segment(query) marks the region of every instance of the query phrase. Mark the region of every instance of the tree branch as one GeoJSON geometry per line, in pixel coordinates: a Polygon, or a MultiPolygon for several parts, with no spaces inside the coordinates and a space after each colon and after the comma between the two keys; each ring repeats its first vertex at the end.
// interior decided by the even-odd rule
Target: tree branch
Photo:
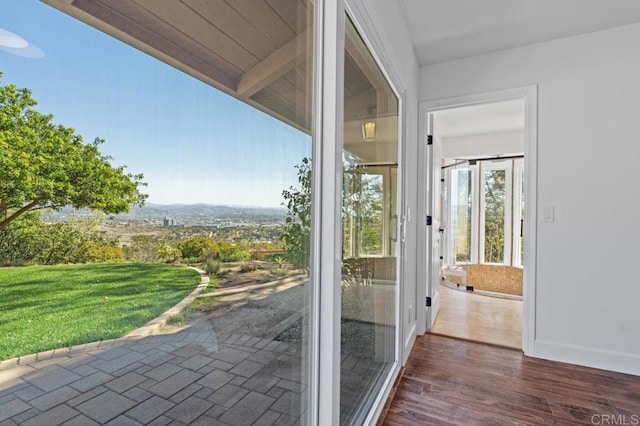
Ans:
{"type": "Polygon", "coordinates": [[[35,200],[30,203],[24,206],[0,222],[0,230],[6,227],[21,215],[26,212],[34,208],[39,202],[39,200],[35,200]]]}

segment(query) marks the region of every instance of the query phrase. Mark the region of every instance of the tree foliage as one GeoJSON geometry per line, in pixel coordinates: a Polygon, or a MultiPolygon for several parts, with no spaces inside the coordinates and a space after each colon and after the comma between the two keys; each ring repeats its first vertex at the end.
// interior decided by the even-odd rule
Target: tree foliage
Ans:
{"type": "Polygon", "coordinates": [[[53,116],[40,113],[34,109],[37,103],[28,88],[18,88],[11,84],[0,86],[0,229],[4,228],[26,212],[46,208],[58,209],[67,206],[96,209],[109,213],[127,212],[131,204],[142,205],[147,196],[139,192],[143,176],[127,173],[124,166],[114,166],[109,162],[113,159],[100,153],[99,147],[105,141],[97,137],[92,144],[84,144],[81,136],[75,133],[75,129],[53,124],[53,116]]]}
{"type": "Polygon", "coordinates": [[[343,254],[344,258],[372,255],[381,255],[384,236],[383,211],[384,197],[383,178],[381,174],[368,173],[353,167],[345,167],[344,178],[342,216],[343,222],[343,254]]]}
{"type": "Polygon", "coordinates": [[[46,224],[39,217],[38,212],[29,212],[0,230],[0,265],[10,265],[41,264],[45,265],[77,263],[118,262],[124,260],[124,254],[115,240],[109,239],[101,232],[90,224],[77,222],[46,224]]]}
{"type": "Polygon", "coordinates": [[[504,256],[505,194],[505,183],[506,174],[504,170],[493,170],[485,174],[485,252],[484,260],[488,263],[502,263],[504,260],[504,256]]]}
{"type": "Polygon", "coordinates": [[[310,260],[311,199],[311,160],[308,158],[303,158],[301,164],[297,165],[299,187],[291,187],[282,192],[288,211],[282,237],[285,244],[285,251],[290,262],[297,268],[303,268],[308,269],[310,260]]]}
{"type": "Polygon", "coordinates": [[[200,261],[204,259],[205,255],[212,253],[215,253],[217,247],[214,241],[204,236],[197,236],[195,237],[181,241],[178,245],[178,250],[180,251],[182,259],[196,259],[200,261]]]}

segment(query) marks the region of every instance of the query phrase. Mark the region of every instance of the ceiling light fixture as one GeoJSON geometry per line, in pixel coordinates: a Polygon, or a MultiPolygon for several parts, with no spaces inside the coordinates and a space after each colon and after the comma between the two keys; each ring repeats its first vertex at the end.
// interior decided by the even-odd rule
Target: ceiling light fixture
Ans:
{"type": "Polygon", "coordinates": [[[362,134],[364,141],[371,142],[375,140],[376,134],[376,125],[375,121],[371,120],[366,120],[362,125],[362,134]]]}

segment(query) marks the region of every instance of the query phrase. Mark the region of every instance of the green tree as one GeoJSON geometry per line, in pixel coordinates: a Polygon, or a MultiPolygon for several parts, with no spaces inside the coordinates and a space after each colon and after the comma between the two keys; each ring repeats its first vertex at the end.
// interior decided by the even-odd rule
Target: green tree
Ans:
{"type": "Polygon", "coordinates": [[[343,189],[342,219],[343,223],[343,258],[358,257],[370,255],[381,255],[384,236],[384,219],[383,215],[384,201],[383,174],[369,173],[364,169],[351,166],[345,166],[343,189]]]}
{"type": "Polygon", "coordinates": [[[504,170],[493,170],[485,173],[485,262],[492,263],[502,263],[504,260],[504,236],[505,192],[505,188],[506,174],[504,170]]]}
{"type": "Polygon", "coordinates": [[[308,269],[310,260],[310,237],[311,215],[311,160],[308,158],[303,158],[301,164],[297,165],[299,187],[292,187],[282,192],[288,211],[282,236],[285,246],[285,252],[290,262],[297,268],[301,268],[308,269]]]}
{"type": "Polygon", "coordinates": [[[126,173],[125,166],[114,167],[110,162],[112,158],[99,153],[99,146],[105,141],[97,137],[92,144],[84,144],[81,136],[75,133],[74,129],[54,124],[52,115],[45,115],[35,110],[36,102],[28,88],[18,88],[11,84],[0,86],[0,230],[27,212],[47,208],[57,209],[68,206],[101,210],[107,213],[118,213],[128,211],[130,204],[142,205],[147,196],[139,192],[143,176],[126,173]]]}

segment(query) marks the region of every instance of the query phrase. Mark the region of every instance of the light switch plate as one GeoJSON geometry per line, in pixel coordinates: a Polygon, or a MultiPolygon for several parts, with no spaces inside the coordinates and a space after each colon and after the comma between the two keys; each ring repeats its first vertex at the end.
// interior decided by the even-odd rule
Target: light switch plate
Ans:
{"type": "Polygon", "coordinates": [[[550,223],[554,222],[554,215],[555,217],[554,210],[554,206],[543,206],[542,215],[542,222],[550,223]]]}

